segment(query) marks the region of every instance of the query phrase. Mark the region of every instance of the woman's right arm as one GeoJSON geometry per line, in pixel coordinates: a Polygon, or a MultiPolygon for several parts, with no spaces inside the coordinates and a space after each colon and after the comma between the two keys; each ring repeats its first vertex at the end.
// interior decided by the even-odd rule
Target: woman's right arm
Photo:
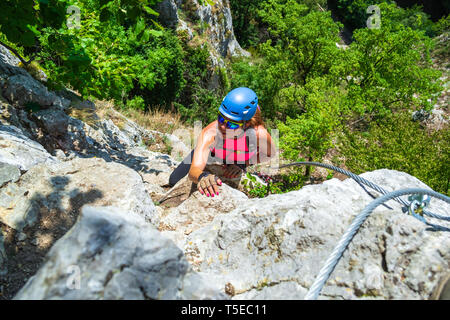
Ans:
{"type": "Polygon", "coordinates": [[[203,129],[197,142],[197,145],[194,151],[192,162],[189,172],[189,178],[192,182],[197,183],[198,190],[202,194],[213,197],[219,194],[219,190],[218,185],[220,186],[222,184],[221,180],[216,178],[214,175],[210,175],[204,176],[200,179],[199,178],[203,172],[206,166],[209,156],[210,151],[210,147],[214,142],[216,132],[214,122],[213,123],[204,129],[203,129]]]}
{"type": "Polygon", "coordinates": [[[205,168],[207,163],[208,157],[209,157],[210,147],[214,141],[214,136],[212,136],[208,127],[203,129],[198,139],[197,144],[195,148],[191,165],[189,172],[189,179],[193,182],[198,184],[198,178],[205,168]]]}

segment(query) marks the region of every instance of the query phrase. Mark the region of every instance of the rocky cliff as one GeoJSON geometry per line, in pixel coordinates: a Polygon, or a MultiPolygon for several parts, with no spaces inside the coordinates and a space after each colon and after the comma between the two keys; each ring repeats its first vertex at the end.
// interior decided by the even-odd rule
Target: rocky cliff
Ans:
{"type": "MultiPolygon", "coordinates": [[[[98,119],[91,125],[68,115],[68,108],[96,109],[91,101],[81,101],[73,91],[49,92],[44,85],[16,66],[14,57],[2,48],[0,60],[0,298],[25,299],[302,299],[333,248],[353,219],[373,198],[353,180],[332,179],[320,185],[311,185],[297,191],[260,199],[248,199],[246,195],[226,185],[219,196],[212,199],[202,196],[186,181],[181,181],[178,188],[188,188],[187,196],[177,201],[157,202],[167,191],[168,176],[178,162],[168,155],[150,151],[143,142],[158,133],[147,130],[118,114],[123,123],[119,126],[110,119],[98,119]]],[[[357,234],[322,292],[321,299],[428,299],[449,273],[450,257],[450,238],[446,232],[430,232],[423,223],[403,213],[399,205],[391,201],[375,210],[357,234]]],[[[405,173],[389,170],[379,170],[361,175],[388,190],[416,187],[428,188],[424,183],[405,173]]],[[[447,216],[450,205],[433,199],[429,210],[447,216]]],[[[190,151],[175,137],[170,138],[180,151],[190,151]]]]}
{"type": "Polygon", "coordinates": [[[203,5],[197,0],[190,0],[186,1],[176,0],[164,0],[158,4],[159,20],[166,26],[182,32],[186,32],[190,41],[195,36],[205,36],[205,45],[210,45],[210,52],[215,58],[220,60],[225,57],[244,55],[249,55],[249,53],[242,49],[237,41],[233,31],[232,18],[229,1],[227,0],[215,0],[213,5],[208,4],[205,0],[203,5]]]}
{"type": "Polygon", "coordinates": [[[208,86],[209,89],[215,89],[219,86],[220,76],[217,68],[225,68],[227,58],[239,56],[250,56],[250,53],[241,48],[234,34],[230,5],[228,0],[215,0],[214,5],[210,5],[207,1],[189,0],[185,1],[177,0],[164,0],[158,4],[157,9],[159,13],[159,20],[165,26],[176,30],[177,34],[192,46],[206,46],[210,54],[209,61],[212,71],[209,75],[208,86]]]}

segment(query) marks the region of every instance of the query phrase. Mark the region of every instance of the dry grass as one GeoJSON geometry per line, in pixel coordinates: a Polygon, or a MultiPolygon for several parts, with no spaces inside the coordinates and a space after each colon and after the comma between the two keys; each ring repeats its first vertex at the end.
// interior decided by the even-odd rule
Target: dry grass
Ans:
{"type": "Polygon", "coordinates": [[[111,120],[120,130],[124,130],[128,121],[132,121],[144,129],[151,131],[151,135],[142,137],[142,144],[149,150],[166,154],[170,154],[176,159],[180,161],[184,156],[183,152],[180,153],[179,147],[173,144],[168,136],[168,134],[177,136],[186,146],[191,146],[194,138],[194,128],[184,124],[179,114],[173,111],[164,110],[160,108],[144,112],[140,110],[132,109],[124,109],[116,110],[113,101],[104,101],[96,100],[94,106],[90,107],[89,104],[75,104],[66,112],[71,116],[80,120],[86,123],[97,130],[102,120],[111,120]],[[178,156],[173,155],[172,151],[178,154],[178,156]]]}
{"type": "Polygon", "coordinates": [[[164,110],[162,108],[158,108],[147,112],[144,112],[140,110],[130,109],[125,110],[121,111],[124,116],[146,129],[170,134],[174,131],[178,129],[184,129],[186,128],[179,114],[175,112],[164,110]]]}
{"type": "Polygon", "coordinates": [[[188,42],[188,46],[192,47],[193,48],[198,48],[205,44],[205,34],[204,32],[201,36],[198,32],[194,32],[194,37],[188,42]]]}
{"type": "Polygon", "coordinates": [[[71,105],[66,111],[67,114],[71,117],[82,121],[86,123],[90,126],[95,128],[96,127],[99,120],[99,118],[97,114],[95,109],[87,108],[82,108],[81,106],[77,105],[71,105]]]}
{"type": "Polygon", "coordinates": [[[164,110],[160,108],[144,112],[140,110],[132,109],[116,110],[113,101],[96,100],[95,103],[95,108],[89,108],[80,104],[73,104],[67,111],[68,115],[84,122],[93,127],[96,127],[98,122],[104,119],[110,119],[119,129],[123,129],[126,123],[127,119],[136,123],[146,129],[170,134],[178,129],[185,129],[187,128],[181,119],[181,116],[176,112],[164,110]]]}
{"type": "Polygon", "coordinates": [[[112,120],[117,127],[122,130],[127,120],[114,109],[114,104],[110,101],[103,101],[97,100],[94,107],[89,107],[85,104],[81,103],[74,103],[70,106],[66,112],[70,116],[74,118],[78,119],[86,123],[92,127],[97,128],[98,124],[101,120],[108,119],[112,120]]]}

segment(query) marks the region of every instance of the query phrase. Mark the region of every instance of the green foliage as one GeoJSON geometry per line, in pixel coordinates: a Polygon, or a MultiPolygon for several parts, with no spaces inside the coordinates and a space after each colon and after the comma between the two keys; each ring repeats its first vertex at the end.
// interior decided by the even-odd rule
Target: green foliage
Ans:
{"type": "Polygon", "coordinates": [[[164,153],[169,154],[169,156],[172,152],[173,148],[172,144],[167,135],[163,135],[162,138],[163,143],[165,147],[164,153]]]}
{"type": "Polygon", "coordinates": [[[259,25],[261,22],[258,15],[258,11],[260,4],[264,1],[256,0],[230,0],[230,8],[232,13],[233,21],[233,26],[236,37],[241,46],[245,48],[254,46],[259,43],[259,25]]]}
{"type": "Polygon", "coordinates": [[[450,30],[450,14],[446,16],[448,17],[443,17],[433,25],[433,30],[435,34],[441,34],[445,32],[449,32],[450,30]]]}
{"type": "MultiPolygon", "coordinates": [[[[372,3],[378,3],[383,16],[381,29],[365,29],[366,16],[365,9],[369,6],[363,1],[354,1],[352,8],[364,8],[364,28],[355,31],[353,43],[346,50],[338,48],[340,24],[333,21],[329,13],[312,10],[301,2],[292,0],[268,0],[260,3],[259,17],[267,26],[271,39],[259,46],[256,57],[250,62],[243,60],[236,61],[232,66],[232,87],[244,85],[253,88],[259,94],[264,118],[278,119],[277,126],[280,132],[280,146],[283,158],[295,161],[304,159],[320,161],[335,141],[337,134],[353,122],[359,122],[361,116],[367,123],[388,117],[397,110],[430,109],[442,88],[438,79],[441,73],[431,68],[430,53],[433,47],[431,40],[425,33],[430,31],[430,22],[425,14],[413,14],[417,8],[405,10],[382,1],[372,3]]],[[[263,194],[265,189],[256,186],[252,192],[259,195],[263,194]]],[[[307,169],[305,176],[310,175],[307,169]]]]}
{"type": "Polygon", "coordinates": [[[206,47],[191,47],[186,45],[184,48],[185,54],[185,58],[184,62],[186,66],[184,73],[184,77],[186,81],[186,84],[180,97],[182,102],[187,105],[191,105],[194,101],[197,90],[201,87],[203,87],[207,80],[208,74],[208,63],[209,53],[206,47]]]}
{"type": "Polygon", "coordinates": [[[281,174],[273,178],[273,184],[278,187],[278,193],[283,193],[291,191],[299,190],[304,186],[306,182],[309,177],[303,174],[302,169],[298,168],[292,170],[290,173],[285,174],[281,174]]]}
{"type": "MultiPolygon", "coordinates": [[[[264,0],[230,0],[230,7],[233,18],[233,24],[234,32],[238,41],[242,47],[247,48],[254,47],[267,40],[267,34],[265,30],[267,27],[267,23],[262,18],[265,14],[268,1],[264,0]]],[[[277,1],[279,6],[290,7],[293,5],[301,5],[310,10],[318,10],[325,8],[327,1],[325,0],[306,0],[284,1],[277,1]]]]}
{"type": "Polygon", "coordinates": [[[221,84],[224,91],[225,92],[227,92],[231,90],[230,78],[229,77],[226,69],[221,67],[217,67],[216,71],[218,74],[219,75],[221,84]]]}
{"type": "Polygon", "coordinates": [[[346,26],[353,30],[367,27],[367,19],[374,13],[367,13],[367,9],[372,5],[377,5],[380,9],[381,26],[382,28],[386,25],[402,25],[415,30],[425,31],[428,36],[435,36],[437,30],[433,27],[433,23],[428,15],[422,11],[422,7],[415,5],[410,8],[401,8],[396,5],[395,1],[385,0],[339,0],[330,4],[336,11],[346,26]]]}
{"type": "MultiPolygon", "coordinates": [[[[262,198],[267,196],[271,192],[270,187],[268,184],[267,186],[257,181],[256,177],[247,172],[246,174],[246,178],[242,180],[242,184],[244,189],[249,196],[257,198],[262,198]]],[[[278,192],[273,192],[276,193],[278,192]]]]}
{"type": "Polygon", "coordinates": [[[395,5],[395,3],[382,3],[378,6],[380,7],[381,23],[381,27],[384,28],[387,26],[392,30],[398,27],[402,26],[411,28],[412,30],[423,31],[426,35],[431,37],[436,35],[433,27],[433,23],[427,14],[422,11],[421,7],[416,5],[411,8],[401,8],[395,5]]]}
{"type": "Polygon", "coordinates": [[[328,173],[326,177],[327,181],[328,180],[332,179],[334,175],[334,171],[330,170],[327,169],[327,173],[328,173]]]}
{"type": "Polygon", "coordinates": [[[303,112],[298,101],[293,101],[298,90],[310,79],[330,73],[334,67],[333,63],[337,65],[341,54],[335,43],[339,40],[338,35],[340,26],[332,20],[329,12],[322,12],[310,11],[307,6],[300,4],[293,0],[286,1],[278,0],[269,0],[261,4],[262,8],[259,12],[262,20],[269,25],[268,29],[273,39],[269,40],[260,46],[258,54],[263,58],[251,65],[244,60],[235,62],[232,67],[232,87],[243,85],[253,88],[260,96],[260,102],[264,116],[268,118],[276,118],[284,120],[288,116],[293,117],[303,112]],[[279,104],[284,101],[284,105],[279,104]]]}
{"type": "Polygon", "coordinates": [[[127,100],[126,105],[128,108],[140,110],[144,111],[146,109],[144,99],[140,96],[135,96],[135,97],[129,100],[127,100]]]}
{"type": "Polygon", "coordinates": [[[63,27],[57,30],[48,28],[43,30],[39,39],[43,50],[39,57],[45,61],[45,67],[51,71],[50,80],[54,87],[60,84],[68,84],[83,94],[102,99],[114,99],[120,103],[137,96],[143,98],[146,105],[165,105],[177,97],[184,83],[182,75],[184,71],[183,52],[178,40],[170,31],[163,30],[149,17],[157,15],[147,6],[156,1],[86,1],[79,3],[81,12],[80,29],[63,27]],[[157,29],[148,28],[149,23],[157,29]]]}
{"type": "Polygon", "coordinates": [[[246,179],[242,181],[244,189],[248,196],[256,198],[262,198],[267,196],[271,194],[279,194],[288,192],[298,190],[304,186],[306,179],[299,171],[295,171],[289,174],[283,174],[273,177],[265,184],[258,182],[256,178],[252,175],[248,173],[246,175],[246,179]]]}
{"type": "Polygon", "coordinates": [[[345,164],[349,170],[357,174],[383,168],[405,172],[416,177],[438,192],[449,194],[450,170],[450,129],[444,129],[430,133],[423,130],[418,122],[412,122],[410,113],[398,113],[385,117],[377,123],[373,123],[365,132],[353,132],[346,130],[341,139],[339,150],[346,160],[345,164]]]}
{"type": "Polygon", "coordinates": [[[332,139],[336,130],[339,126],[339,108],[342,95],[338,88],[331,86],[329,82],[323,78],[315,78],[307,83],[305,86],[297,90],[295,96],[301,104],[304,112],[295,118],[288,117],[285,123],[279,122],[278,127],[280,134],[280,147],[283,151],[283,157],[290,160],[297,161],[306,156],[309,160],[315,160],[320,161],[327,151],[332,145],[332,139]]]}
{"type": "MultiPolygon", "coordinates": [[[[2,40],[23,52],[21,46],[38,44],[25,53],[34,52],[49,76],[48,85],[50,89],[57,90],[67,86],[78,91],[84,96],[101,99],[114,99],[117,105],[146,110],[155,106],[169,108],[179,108],[185,119],[192,120],[201,114],[201,119],[208,121],[215,117],[215,110],[224,92],[220,88],[215,92],[206,89],[212,72],[208,63],[209,55],[207,46],[192,48],[184,44],[169,30],[164,30],[154,19],[159,15],[154,9],[158,0],[39,0],[36,4],[32,1],[20,3],[12,0],[0,6],[8,15],[1,15],[2,40]],[[80,25],[71,29],[66,22],[73,16],[73,12],[66,14],[66,8],[70,5],[75,5],[80,11],[80,25]],[[18,8],[21,4],[27,15],[19,14],[18,8]]],[[[218,70],[222,86],[228,89],[230,85],[226,70],[218,70]]],[[[202,4],[214,5],[214,1],[208,0],[202,4]]]]}
{"type": "Polygon", "coordinates": [[[362,114],[367,113],[383,115],[401,107],[412,107],[417,106],[428,109],[432,106],[433,101],[427,101],[434,98],[441,89],[438,80],[440,72],[431,68],[430,52],[432,47],[432,41],[420,31],[399,25],[391,26],[386,24],[380,29],[360,29],[354,32],[355,40],[347,51],[352,55],[349,60],[352,67],[346,78],[349,94],[349,104],[351,109],[362,114]]]}
{"type": "MultiPolygon", "coordinates": [[[[210,54],[206,46],[192,47],[184,45],[185,57],[184,62],[185,66],[184,77],[185,84],[180,94],[180,97],[175,101],[175,106],[182,116],[184,120],[191,123],[198,119],[204,123],[208,123],[216,119],[218,107],[223,97],[224,91],[220,88],[214,91],[207,88],[208,84],[208,80],[212,72],[209,59],[210,54]]],[[[217,71],[222,81],[227,81],[226,71],[219,69],[217,71]]],[[[222,87],[225,85],[222,82],[222,87]]]]}
{"type": "Polygon", "coordinates": [[[37,38],[40,34],[40,30],[47,27],[52,28],[59,28],[63,23],[65,19],[65,9],[67,1],[61,0],[5,0],[0,3],[0,30],[7,38],[10,41],[25,47],[32,47],[36,45],[37,38]]]}

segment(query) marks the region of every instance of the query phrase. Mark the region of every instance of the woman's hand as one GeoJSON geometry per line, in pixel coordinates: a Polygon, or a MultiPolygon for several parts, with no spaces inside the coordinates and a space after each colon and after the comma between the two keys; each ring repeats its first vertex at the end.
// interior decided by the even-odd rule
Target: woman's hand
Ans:
{"type": "Polygon", "coordinates": [[[234,164],[232,165],[224,165],[223,168],[223,176],[226,178],[232,179],[237,177],[242,173],[242,169],[236,165],[234,164]]]}
{"type": "Polygon", "coordinates": [[[219,178],[212,174],[208,174],[203,176],[199,179],[197,186],[199,192],[203,195],[214,197],[214,195],[219,195],[219,188],[222,184],[222,182],[219,178]]]}

